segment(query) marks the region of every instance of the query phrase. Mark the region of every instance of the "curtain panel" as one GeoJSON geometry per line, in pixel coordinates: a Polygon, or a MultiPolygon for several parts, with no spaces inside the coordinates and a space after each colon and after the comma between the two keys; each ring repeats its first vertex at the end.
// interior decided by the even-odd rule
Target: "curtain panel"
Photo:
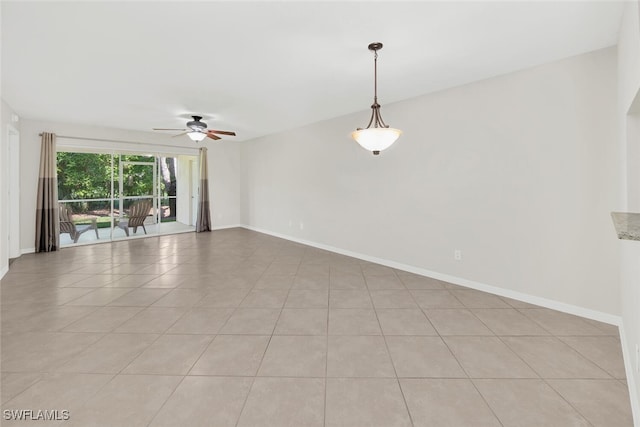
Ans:
{"type": "Polygon", "coordinates": [[[207,148],[201,146],[200,150],[199,161],[200,166],[199,171],[199,185],[198,196],[199,196],[197,217],[196,226],[196,232],[211,231],[210,204],[209,200],[207,156],[207,148]]]}
{"type": "Polygon", "coordinates": [[[41,142],[41,149],[36,210],[36,239],[35,244],[36,252],[49,252],[59,250],[59,226],[58,189],[57,181],[56,160],[56,134],[43,132],[41,142]]]}

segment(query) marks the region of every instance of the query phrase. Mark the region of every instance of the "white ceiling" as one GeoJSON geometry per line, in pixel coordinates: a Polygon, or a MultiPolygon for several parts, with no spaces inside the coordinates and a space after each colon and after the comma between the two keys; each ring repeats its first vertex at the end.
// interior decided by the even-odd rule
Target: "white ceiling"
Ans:
{"type": "MultiPolygon", "coordinates": [[[[2,1],[2,97],[21,117],[147,131],[154,127],[183,127],[189,113],[201,113],[211,128],[237,130],[239,141],[370,108],[373,92],[373,57],[366,47],[372,41],[382,41],[385,46],[379,57],[379,100],[382,105],[616,44],[623,4],[619,2],[198,2],[46,2],[42,3],[2,1]]],[[[354,123],[354,127],[366,124],[369,112],[363,112],[362,123],[354,123]]]]}

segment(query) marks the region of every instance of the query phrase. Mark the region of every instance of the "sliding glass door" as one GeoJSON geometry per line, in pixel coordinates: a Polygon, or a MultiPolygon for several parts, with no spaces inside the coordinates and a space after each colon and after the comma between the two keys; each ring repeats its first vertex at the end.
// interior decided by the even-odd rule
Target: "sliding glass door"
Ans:
{"type": "Polygon", "coordinates": [[[193,156],[176,155],[170,156],[121,153],[103,153],[58,151],[58,162],[59,201],[61,216],[61,246],[134,238],[143,236],[190,231],[194,230],[193,210],[194,198],[197,193],[197,182],[190,178],[197,173],[197,158],[193,156]]]}
{"type": "Polygon", "coordinates": [[[137,236],[139,229],[142,234],[155,234],[159,232],[157,225],[158,207],[158,183],[157,174],[158,164],[156,156],[132,155],[121,155],[114,156],[115,168],[119,173],[114,179],[114,186],[117,195],[114,199],[114,239],[131,237],[132,234],[137,236]]]}

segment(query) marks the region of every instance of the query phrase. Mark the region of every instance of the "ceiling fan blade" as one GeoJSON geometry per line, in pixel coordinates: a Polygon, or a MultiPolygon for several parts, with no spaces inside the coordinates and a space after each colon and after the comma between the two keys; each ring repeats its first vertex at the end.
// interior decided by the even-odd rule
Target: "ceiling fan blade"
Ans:
{"type": "Polygon", "coordinates": [[[162,131],[184,131],[188,129],[180,128],[154,128],[151,130],[162,131]]]}
{"type": "Polygon", "coordinates": [[[236,133],[231,131],[213,130],[208,130],[208,132],[219,134],[223,135],[236,136],[236,133]]]}
{"type": "Polygon", "coordinates": [[[179,134],[174,135],[171,137],[177,137],[185,135],[190,132],[191,132],[190,129],[189,131],[183,132],[179,134]]]}
{"type": "Polygon", "coordinates": [[[221,138],[212,133],[208,133],[207,136],[212,139],[215,140],[220,140],[221,138]]]}

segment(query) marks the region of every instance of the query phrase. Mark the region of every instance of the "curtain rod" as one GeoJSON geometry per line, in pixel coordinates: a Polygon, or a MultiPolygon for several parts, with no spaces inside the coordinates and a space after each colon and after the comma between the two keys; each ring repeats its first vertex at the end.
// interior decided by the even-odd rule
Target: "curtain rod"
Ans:
{"type": "MultiPolygon", "coordinates": [[[[156,144],[139,142],[131,141],[127,141],[107,139],[98,138],[82,137],[72,136],[56,135],[56,138],[68,139],[81,140],[86,140],[104,142],[127,143],[141,145],[145,145],[154,147],[158,148],[159,147],[164,147],[185,149],[189,149],[198,150],[198,147],[190,147],[170,145],[156,144]]],[[[42,133],[39,133],[38,136],[42,136],[42,133]]]]}

